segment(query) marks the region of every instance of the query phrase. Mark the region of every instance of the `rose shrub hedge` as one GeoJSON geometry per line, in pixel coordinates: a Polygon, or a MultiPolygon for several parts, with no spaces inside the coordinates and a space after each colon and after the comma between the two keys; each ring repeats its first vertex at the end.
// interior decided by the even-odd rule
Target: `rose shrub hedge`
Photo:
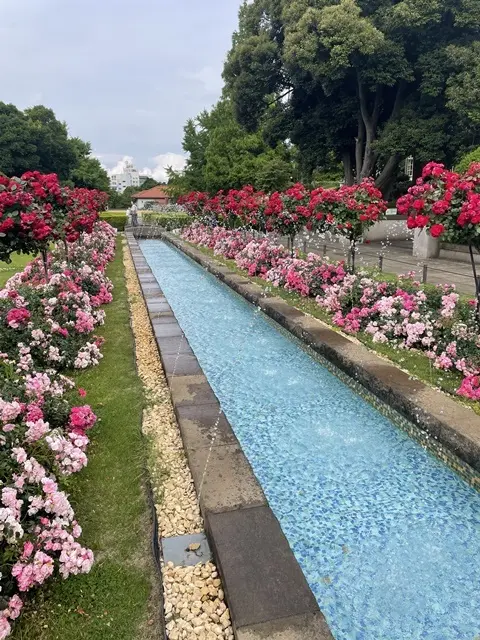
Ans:
{"type": "Polygon", "coordinates": [[[290,256],[286,249],[265,238],[256,239],[249,233],[195,223],[181,233],[184,239],[194,244],[212,249],[215,253],[235,260],[237,266],[252,276],[258,276],[279,287],[315,298],[318,305],[331,314],[333,323],[349,333],[366,332],[377,343],[388,343],[400,349],[410,349],[425,352],[437,369],[458,371],[465,377],[457,393],[470,399],[480,400],[480,338],[475,316],[475,301],[470,304],[462,302],[453,285],[441,285],[425,289],[409,274],[394,282],[378,280],[366,273],[348,274],[344,262],[333,263],[315,254],[309,254],[306,259],[290,256]]]}
{"type": "Polygon", "coordinates": [[[65,491],[65,478],[78,472],[87,464],[88,432],[96,423],[96,415],[83,399],[85,395],[66,374],[70,369],[82,369],[100,362],[102,340],[94,335],[95,328],[104,323],[104,311],[99,307],[112,300],[112,285],[105,273],[106,266],[114,257],[116,231],[106,223],[96,221],[104,198],[96,192],[59,190],[56,177],[27,174],[20,179],[2,179],[0,192],[1,254],[7,258],[13,250],[47,250],[46,241],[63,240],[54,250],[33,261],[8,281],[0,293],[0,638],[10,635],[12,622],[19,616],[27,593],[57,574],[65,579],[70,575],[89,572],[93,562],[93,552],[80,544],[81,529],[65,491]]]}

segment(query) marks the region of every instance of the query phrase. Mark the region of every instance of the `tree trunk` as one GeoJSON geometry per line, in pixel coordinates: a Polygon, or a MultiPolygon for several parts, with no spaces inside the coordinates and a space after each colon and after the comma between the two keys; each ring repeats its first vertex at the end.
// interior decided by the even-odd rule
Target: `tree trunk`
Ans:
{"type": "Polygon", "coordinates": [[[361,115],[359,115],[358,120],[358,135],[355,141],[356,145],[355,146],[356,173],[356,182],[358,183],[360,180],[361,171],[363,163],[363,159],[365,140],[365,126],[361,115]]]}
{"type": "Polygon", "coordinates": [[[47,250],[42,250],[41,253],[44,268],[45,274],[46,282],[47,284],[49,279],[48,266],[48,255],[47,250]]]}
{"type": "Polygon", "coordinates": [[[68,244],[66,240],[64,238],[63,243],[65,254],[67,265],[70,265],[69,257],[69,253],[68,244]]]}
{"type": "Polygon", "coordinates": [[[401,158],[400,154],[394,154],[389,158],[382,171],[375,181],[376,187],[383,192],[387,190],[390,185],[392,179],[398,167],[401,158]]]}
{"type": "Polygon", "coordinates": [[[349,186],[354,185],[354,179],[352,161],[352,156],[350,150],[345,150],[342,155],[342,161],[344,169],[345,184],[349,186]]]}
{"type": "Polygon", "coordinates": [[[373,147],[376,137],[377,128],[383,100],[382,87],[377,85],[375,94],[375,98],[373,110],[369,111],[367,90],[358,77],[358,92],[360,104],[360,115],[363,121],[365,132],[366,133],[362,167],[359,175],[357,175],[357,182],[361,182],[364,179],[373,175],[377,158],[377,154],[373,147]]]}

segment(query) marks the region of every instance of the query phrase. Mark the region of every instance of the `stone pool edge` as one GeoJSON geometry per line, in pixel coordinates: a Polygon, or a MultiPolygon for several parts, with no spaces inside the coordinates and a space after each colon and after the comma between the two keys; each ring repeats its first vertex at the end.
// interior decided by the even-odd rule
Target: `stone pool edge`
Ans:
{"type": "Polygon", "coordinates": [[[187,459],[193,476],[207,533],[224,586],[235,635],[238,640],[334,640],[330,630],[301,569],[270,507],[247,459],[176,319],[132,232],[127,230],[126,236],[166,376],[187,459]]]}
{"type": "Polygon", "coordinates": [[[199,264],[251,303],[258,305],[262,311],[288,331],[360,384],[381,400],[432,437],[476,472],[480,474],[480,417],[443,393],[410,376],[399,368],[374,354],[363,345],[352,341],[319,321],[290,305],[281,298],[267,293],[259,286],[208,256],[171,233],[162,231],[160,236],[199,264]]]}

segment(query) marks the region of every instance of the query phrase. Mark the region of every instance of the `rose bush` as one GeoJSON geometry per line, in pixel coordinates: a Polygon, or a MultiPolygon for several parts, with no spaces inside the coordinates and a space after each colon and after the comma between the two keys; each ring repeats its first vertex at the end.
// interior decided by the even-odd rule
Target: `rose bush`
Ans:
{"type": "Polygon", "coordinates": [[[446,285],[424,288],[409,275],[401,277],[395,282],[380,281],[364,273],[348,273],[343,262],[333,263],[312,253],[304,259],[295,254],[292,258],[286,249],[266,239],[251,238],[245,246],[235,244],[241,232],[209,227],[198,224],[183,231],[183,237],[192,243],[211,248],[218,254],[234,258],[237,266],[252,276],[258,276],[279,287],[315,298],[319,306],[332,315],[333,323],[349,333],[365,332],[376,343],[387,343],[399,349],[409,349],[424,352],[438,369],[462,373],[464,379],[457,393],[472,400],[480,400],[480,339],[473,306],[461,301],[453,286],[446,285]],[[237,255],[233,256],[235,247],[239,249],[237,255]]]}
{"type": "MultiPolygon", "coordinates": [[[[85,392],[81,388],[76,395],[74,382],[65,375],[69,369],[86,367],[99,362],[101,341],[93,335],[94,329],[103,323],[104,313],[100,306],[112,300],[112,285],[105,273],[105,268],[114,255],[116,233],[112,226],[92,219],[76,225],[76,241],[70,238],[68,262],[63,248],[56,248],[48,257],[48,276],[38,258],[9,280],[0,292],[0,452],[0,639],[9,636],[12,623],[20,614],[26,594],[55,575],[63,577],[88,572],[93,564],[93,553],[80,544],[81,529],[63,486],[66,477],[81,470],[87,464],[88,432],[96,423],[95,412],[84,401],[85,392]]],[[[32,206],[28,198],[23,205],[32,206]]],[[[34,197],[45,197],[40,191],[34,197]]],[[[71,221],[76,217],[72,215],[65,218],[71,221]]]]}
{"type": "Polygon", "coordinates": [[[218,225],[231,229],[240,227],[261,232],[273,232],[288,237],[292,256],[295,237],[304,229],[310,231],[323,232],[327,231],[347,237],[350,242],[351,267],[354,271],[356,245],[359,240],[372,225],[383,217],[387,207],[381,193],[370,180],[364,180],[361,184],[333,189],[318,188],[310,192],[299,182],[283,192],[274,192],[270,196],[248,185],[239,190],[221,191],[211,198],[206,193],[194,192],[182,197],[181,202],[198,221],[212,227],[218,225]]]}
{"type": "Polygon", "coordinates": [[[477,317],[480,324],[480,277],[478,277],[474,256],[474,251],[480,252],[480,163],[473,163],[465,174],[461,174],[445,169],[444,165],[432,162],[424,167],[422,175],[414,186],[410,188],[407,194],[398,200],[397,207],[400,213],[408,215],[408,227],[414,229],[427,229],[432,237],[441,239],[448,242],[467,245],[469,249],[473,273],[476,284],[477,300],[477,317]]]}

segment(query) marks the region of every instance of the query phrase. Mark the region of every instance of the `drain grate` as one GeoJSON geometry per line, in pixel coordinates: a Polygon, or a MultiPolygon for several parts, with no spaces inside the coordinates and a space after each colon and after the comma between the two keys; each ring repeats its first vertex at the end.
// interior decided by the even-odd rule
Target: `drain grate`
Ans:
{"type": "Polygon", "coordinates": [[[165,563],[171,562],[176,566],[193,566],[200,563],[204,564],[208,562],[212,561],[212,554],[205,534],[194,534],[190,535],[178,536],[161,539],[163,559],[165,563]]]}

